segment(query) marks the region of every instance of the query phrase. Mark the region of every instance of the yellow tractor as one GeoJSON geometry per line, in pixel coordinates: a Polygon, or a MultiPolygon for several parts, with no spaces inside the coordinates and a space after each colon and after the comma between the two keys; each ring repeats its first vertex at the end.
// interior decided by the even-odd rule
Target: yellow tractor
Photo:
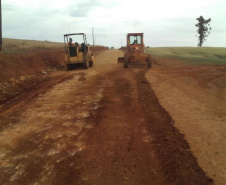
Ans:
{"type": "Polygon", "coordinates": [[[128,65],[137,64],[147,63],[147,67],[150,68],[152,64],[151,63],[151,55],[146,55],[145,52],[145,48],[143,38],[143,33],[128,33],[127,36],[127,46],[124,55],[124,57],[119,57],[118,60],[119,63],[124,63],[124,68],[128,68],[128,65]]]}
{"type": "Polygon", "coordinates": [[[72,69],[74,67],[78,67],[82,66],[84,69],[88,69],[88,68],[93,66],[94,58],[93,54],[89,49],[89,45],[87,44],[86,35],[83,33],[73,33],[71,34],[66,34],[64,35],[65,51],[65,62],[68,70],[72,69]],[[73,43],[72,37],[80,37],[76,39],[80,39],[82,42],[80,45],[77,41],[73,43]]]}

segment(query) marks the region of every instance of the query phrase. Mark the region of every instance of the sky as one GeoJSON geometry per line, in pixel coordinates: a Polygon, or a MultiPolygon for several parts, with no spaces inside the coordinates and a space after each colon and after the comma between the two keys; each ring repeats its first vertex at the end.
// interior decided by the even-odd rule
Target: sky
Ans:
{"type": "MultiPolygon", "coordinates": [[[[144,33],[144,41],[146,46],[155,47],[178,47],[185,46],[196,47],[198,43],[198,39],[196,31],[198,27],[194,26],[197,22],[196,18],[202,16],[206,19],[211,18],[210,25],[212,29],[203,46],[220,47],[226,47],[226,0],[159,0],[155,1],[151,0],[62,0],[2,0],[2,32],[3,38],[9,38],[33,40],[46,40],[56,42],[64,42],[63,35],[69,33],[86,33],[88,43],[93,44],[92,33],[92,27],[94,31],[95,44],[118,48],[126,45],[126,37],[127,33],[144,33]]],[[[77,40],[73,38],[73,41],[77,40]]]]}

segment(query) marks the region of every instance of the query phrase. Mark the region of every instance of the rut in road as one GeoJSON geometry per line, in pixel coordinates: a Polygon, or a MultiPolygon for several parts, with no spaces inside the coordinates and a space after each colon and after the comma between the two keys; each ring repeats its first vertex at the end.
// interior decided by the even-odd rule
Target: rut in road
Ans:
{"type": "Polygon", "coordinates": [[[148,129],[143,111],[138,102],[138,93],[136,85],[136,71],[124,71],[121,69],[105,76],[106,79],[110,79],[109,85],[103,90],[103,97],[100,102],[100,106],[97,110],[94,115],[89,118],[88,122],[95,124],[94,128],[88,132],[86,140],[87,148],[82,163],[87,165],[82,171],[91,179],[88,184],[151,184],[165,184],[159,161],[157,160],[153,144],[152,143],[153,138],[148,129]]]}
{"type": "Polygon", "coordinates": [[[144,77],[146,67],[123,69],[121,65],[115,64],[120,51],[105,51],[99,56],[93,69],[85,70],[76,70],[72,72],[58,72],[63,76],[70,75],[70,78],[64,78],[65,80],[50,87],[46,86],[29,93],[28,97],[34,97],[28,101],[21,99],[18,106],[9,107],[0,112],[0,121],[5,123],[0,133],[0,184],[88,184],[114,184],[125,185],[140,184],[144,185],[149,184],[157,185],[170,184],[213,184],[198,165],[182,135],[173,127],[172,120],[168,114],[159,104],[157,99],[148,82],[144,77]],[[36,96],[31,96],[33,92],[36,96]]]}

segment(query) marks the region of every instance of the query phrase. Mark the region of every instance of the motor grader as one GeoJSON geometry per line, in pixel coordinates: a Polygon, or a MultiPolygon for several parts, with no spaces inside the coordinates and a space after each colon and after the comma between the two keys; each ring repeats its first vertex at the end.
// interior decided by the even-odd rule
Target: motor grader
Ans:
{"type": "Polygon", "coordinates": [[[83,67],[84,69],[88,69],[88,68],[93,66],[94,58],[93,54],[89,49],[89,45],[87,44],[86,35],[83,33],[73,33],[71,34],[64,34],[65,52],[65,62],[68,70],[70,70],[74,67],[83,67]],[[76,37],[79,41],[79,39],[83,42],[80,45],[77,41],[73,43],[72,37],[76,37]],[[78,39],[79,36],[80,38],[78,39]]]}
{"type": "Polygon", "coordinates": [[[146,55],[144,50],[145,48],[143,38],[143,33],[128,33],[127,36],[127,46],[124,55],[124,57],[119,57],[118,60],[119,63],[124,63],[124,68],[128,68],[128,65],[137,64],[143,64],[147,63],[147,67],[150,68],[151,66],[151,57],[150,55],[146,55]]]}

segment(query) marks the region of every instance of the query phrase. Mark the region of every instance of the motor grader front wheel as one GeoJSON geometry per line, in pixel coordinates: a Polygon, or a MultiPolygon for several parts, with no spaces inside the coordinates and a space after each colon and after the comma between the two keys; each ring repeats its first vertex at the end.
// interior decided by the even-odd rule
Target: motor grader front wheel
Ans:
{"type": "Polygon", "coordinates": [[[124,68],[128,68],[129,61],[129,57],[126,55],[125,54],[124,61],[124,68]]]}
{"type": "Polygon", "coordinates": [[[147,67],[150,68],[152,67],[151,56],[152,55],[148,55],[147,60],[147,67]]]}

